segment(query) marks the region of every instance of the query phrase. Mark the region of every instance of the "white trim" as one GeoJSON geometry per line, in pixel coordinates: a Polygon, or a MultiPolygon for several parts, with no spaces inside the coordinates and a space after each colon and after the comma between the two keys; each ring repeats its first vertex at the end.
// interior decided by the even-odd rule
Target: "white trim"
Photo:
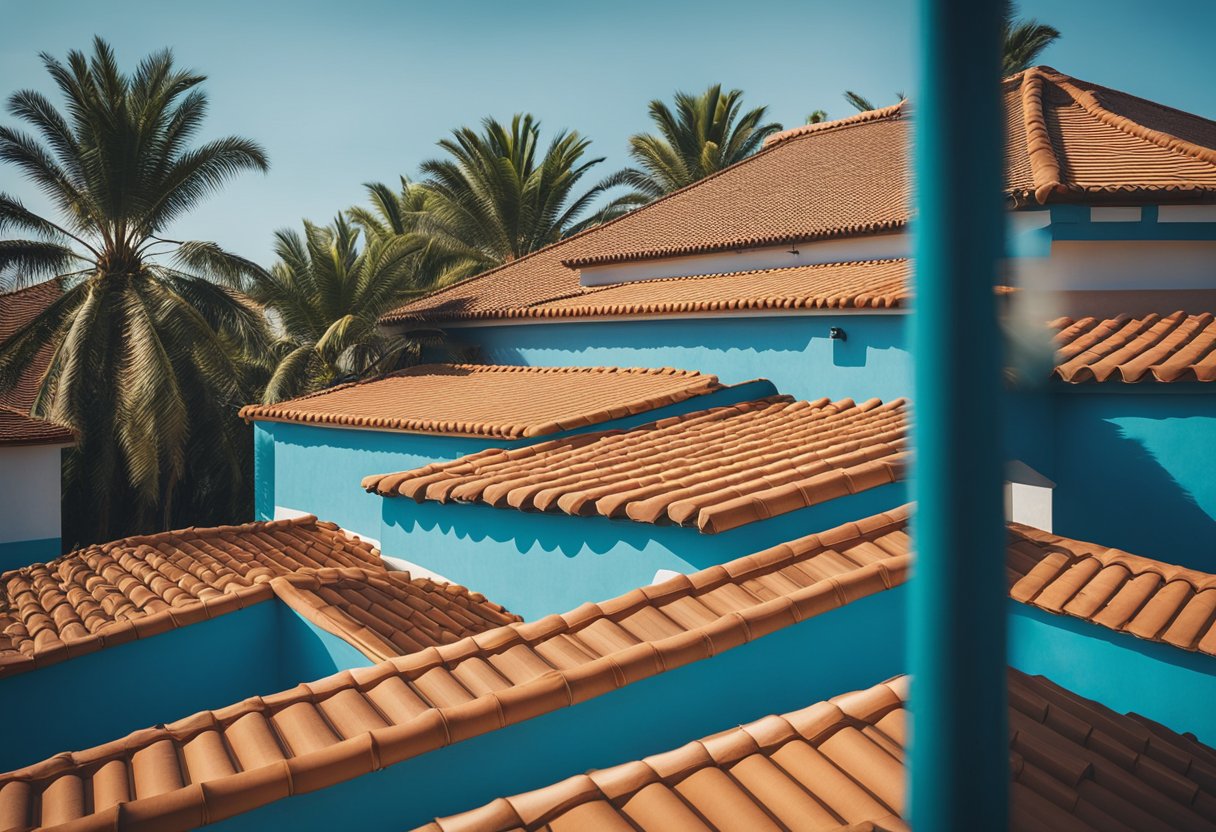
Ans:
{"type": "Polygon", "coordinates": [[[1203,205],[1162,205],[1158,207],[1158,223],[1193,222],[1216,222],[1216,205],[1210,204],[1203,205]]]}
{"type": "Polygon", "coordinates": [[[683,573],[674,570],[666,569],[658,569],[650,582],[651,586],[659,584],[671,579],[681,576],[683,573]]]}
{"type": "Polygon", "coordinates": [[[911,311],[906,308],[815,308],[809,309],[746,310],[722,311],[701,311],[685,313],[655,313],[616,315],[585,315],[561,317],[492,318],[443,322],[436,322],[433,326],[447,329],[550,324],[605,322],[684,319],[762,318],[771,317],[822,317],[842,315],[906,315],[911,311]]]}
{"type": "Polygon", "coordinates": [[[1104,222],[1133,222],[1137,223],[1142,221],[1142,208],[1138,206],[1092,206],[1090,210],[1090,221],[1095,223],[1104,222]]]}
{"type": "Polygon", "coordinates": [[[302,511],[294,509],[276,505],[274,509],[273,521],[298,519],[298,518],[313,516],[311,512],[302,511]]]}
{"type": "Polygon", "coordinates": [[[452,584],[456,583],[449,579],[420,565],[404,559],[381,554],[381,558],[390,571],[407,572],[414,577],[424,577],[439,583],[452,584]]]}
{"type": "Polygon", "coordinates": [[[733,273],[786,268],[797,266],[835,264],[861,261],[903,259],[911,256],[910,237],[905,233],[871,235],[692,255],[582,267],[579,273],[580,285],[589,287],[627,283],[667,278],[728,275],[733,273]]]}

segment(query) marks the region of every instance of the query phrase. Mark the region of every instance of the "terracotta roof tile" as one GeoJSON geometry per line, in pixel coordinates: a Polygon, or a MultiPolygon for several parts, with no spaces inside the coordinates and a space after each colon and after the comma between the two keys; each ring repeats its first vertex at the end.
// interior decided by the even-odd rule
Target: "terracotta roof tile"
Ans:
{"type": "Polygon", "coordinates": [[[376,662],[443,644],[522,619],[478,594],[458,585],[443,584],[424,578],[413,578],[407,573],[355,567],[301,570],[272,580],[271,585],[277,597],[318,626],[343,638],[376,662]]]}
{"type": "Polygon", "coordinates": [[[886,309],[903,307],[911,297],[909,260],[898,259],[803,266],[704,276],[655,279],[592,287],[582,287],[570,296],[520,308],[487,311],[483,316],[506,318],[573,318],[613,316],[689,314],[707,312],[787,310],[794,309],[886,309]]]}
{"type": "Polygon", "coordinates": [[[901,510],[782,545],[739,560],[530,623],[516,623],[369,667],[345,672],[268,697],[254,697],[220,710],[205,712],[85,751],[64,754],[0,777],[0,828],[70,824],[73,830],[115,830],[153,823],[184,828],[221,820],[287,796],[337,783],[449,744],[601,695],[630,683],[700,660],[905,581],[910,557],[896,554],[880,561],[853,559],[852,551],[868,542],[895,551],[907,514],[901,510]]]}
{"type": "MultiPolygon", "coordinates": [[[[846,694],[793,713],[768,717],[638,761],[575,776],[545,788],[507,798],[421,827],[417,832],[494,832],[579,829],[664,830],[669,829],[844,830],[857,829],[904,830],[908,677],[899,677],[866,690],[846,694]]],[[[1040,678],[1009,670],[1012,777],[1012,830],[1216,829],[1216,753],[1188,735],[1180,735],[1135,715],[1122,715],[1040,678]]]]}
{"type": "MultiPolygon", "coordinates": [[[[62,444],[75,441],[71,429],[47,421],[31,418],[29,413],[51,357],[52,349],[49,344],[39,352],[12,388],[0,391],[0,445],[62,444]]],[[[0,295],[0,345],[29,323],[48,306],[63,295],[58,281],[48,281],[18,291],[0,295]]]]}
{"type": "Polygon", "coordinates": [[[1049,326],[1057,331],[1054,340],[1059,362],[1053,376],[1071,383],[1118,381],[1132,383],[1144,381],[1167,382],[1216,382],[1216,318],[1210,313],[1192,315],[1179,311],[1167,315],[1151,314],[1139,317],[1124,315],[1103,320],[1091,317],[1075,319],[1065,317],[1052,321],[1049,326]]]}
{"type": "Polygon", "coordinates": [[[402,473],[371,476],[362,481],[365,488],[385,496],[404,496],[417,500],[479,502],[498,507],[627,518],[636,521],[694,526],[706,533],[716,533],[901,479],[906,455],[906,402],[796,401],[786,395],[773,397],[669,418],[630,430],[586,434],[513,450],[490,449],[449,462],[437,463],[402,473]]]}
{"type": "Polygon", "coordinates": [[[1018,524],[1010,524],[1010,554],[1007,568],[1012,598],[1054,613],[1078,617],[1107,628],[1192,651],[1216,655],[1216,575],[1172,565],[1094,544],[1069,539],[1018,524]]]}
{"type": "Polygon", "coordinates": [[[351,537],[332,524],[306,518],[203,529],[191,529],[130,538],[77,550],[48,563],[36,564],[0,574],[0,676],[7,676],[207,619],[278,596],[310,620],[347,640],[375,661],[443,643],[519,619],[479,595],[460,587],[387,571],[372,545],[351,537]]]}
{"type": "MultiPolygon", "coordinates": [[[[731,250],[904,229],[909,219],[908,106],[904,104],[776,134],[755,156],[618,219],[413,302],[386,316],[388,321],[432,321],[552,316],[565,307],[582,309],[580,315],[664,313],[663,300],[647,294],[635,301],[627,287],[601,311],[596,292],[579,286],[578,266],[731,250]]],[[[1004,81],[1007,130],[1006,193],[1016,204],[1136,198],[1160,202],[1206,198],[1216,191],[1216,123],[1039,66],[1004,81]]],[[[771,284],[783,276],[774,269],[752,287],[723,280],[682,288],[686,277],[661,283],[682,312],[764,307],[767,298],[797,295],[806,306],[818,303],[817,287],[794,288],[805,275],[790,273],[790,292],[773,292],[771,284]]],[[[872,294],[884,291],[876,282],[872,294]]]]}
{"type": "Polygon", "coordinates": [[[414,367],[376,379],[342,385],[278,404],[245,406],[239,414],[247,420],[302,422],[368,429],[483,436],[514,439],[555,433],[651,410],[720,389],[716,376],[675,369],[554,367],[434,364],[414,367]]]}
{"type": "Polygon", "coordinates": [[[19,409],[0,404],[0,446],[55,444],[73,443],[76,435],[68,428],[48,421],[33,418],[19,409]]]}

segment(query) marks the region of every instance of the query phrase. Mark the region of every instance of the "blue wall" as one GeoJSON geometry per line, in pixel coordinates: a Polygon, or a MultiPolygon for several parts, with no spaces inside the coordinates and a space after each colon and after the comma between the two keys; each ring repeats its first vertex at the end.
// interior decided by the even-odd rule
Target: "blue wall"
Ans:
{"type": "Polygon", "coordinates": [[[58,557],[62,552],[61,538],[56,537],[36,540],[18,541],[0,543],[0,572],[20,568],[34,563],[45,562],[58,557]]]}
{"type": "Polygon", "coordinates": [[[274,829],[311,830],[351,829],[396,830],[413,828],[434,818],[472,809],[498,797],[540,787],[592,768],[603,768],[662,751],[766,715],[798,709],[846,691],[868,687],[904,671],[903,621],[905,588],[900,587],[852,603],[718,655],[629,685],[591,700],[461,742],[326,789],[285,799],[213,825],[228,832],[274,829]]]}
{"type": "Polygon", "coordinates": [[[315,514],[349,530],[375,539],[380,527],[379,499],[361,489],[360,482],[367,475],[408,470],[438,461],[446,461],[487,448],[521,446],[568,435],[596,430],[629,428],[670,416],[772,395],[776,390],[769,382],[763,382],[726,389],[639,414],[567,432],[513,442],[495,438],[455,437],[410,433],[356,430],[289,423],[260,422],[255,425],[256,519],[273,519],[275,505],[315,514]]]}
{"type": "Polygon", "coordinates": [[[545,366],[621,366],[676,367],[716,374],[726,384],[761,377],[771,379],[780,391],[808,400],[821,397],[889,400],[910,395],[912,365],[906,342],[906,316],[901,314],[874,315],[845,313],[818,315],[743,317],[561,323],[459,328],[452,334],[481,348],[482,359],[491,363],[545,366]],[[828,339],[829,328],[842,327],[848,336],[844,342],[828,339]]]}
{"type": "Polygon", "coordinates": [[[1041,675],[1066,688],[1121,713],[1134,712],[1164,724],[1176,732],[1193,732],[1203,744],[1216,745],[1216,664],[1216,658],[1141,639],[1068,616],[1056,615],[1010,600],[1008,662],[1026,673],[1041,675]]]}
{"type": "Polygon", "coordinates": [[[1054,456],[1052,468],[1042,472],[1054,480],[1054,532],[1067,536],[1100,543],[1167,562],[1216,572],[1216,391],[1191,385],[1121,387],[1108,383],[1099,387],[1067,389],[1053,396],[1054,456]]]}
{"type": "Polygon", "coordinates": [[[81,750],[122,737],[133,731],[182,718],[199,711],[224,707],[251,696],[270,694],[353,667],[371,665],[370,661],[347,643],[319,629],[277,600],[267,600],[221,616],[143,639],[136,640],[0,680],[0,713],[8,715],[0,744],[0,771],[9,771],[65,751],[81,750]],[[43,716],[36,719],[11,718],[33,709],[43,716]]]}
{"type": "Polygon", "coordinates": [[[657,569],[667,569],[685,573],[723,563],[802,536],[897,507],[907,501],[906,487],[898,482],[714,535],[702,534],[693,528],[664,526],[600,517],[573,517],[563,514],[531,513],[476,504],[417,503],[405,498],[382,498],[384,519],[380,537],[383,552],[421,565],[481,593],[529,620],[551,613],[567,611],[587,601],[611,598],[652,582],[657,569]]]}

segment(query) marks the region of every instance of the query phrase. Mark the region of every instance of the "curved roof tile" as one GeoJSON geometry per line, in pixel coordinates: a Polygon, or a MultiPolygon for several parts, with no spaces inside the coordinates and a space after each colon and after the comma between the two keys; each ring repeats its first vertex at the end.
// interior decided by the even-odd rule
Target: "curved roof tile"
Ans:
{"type": "Polygon", "coordinates": [[[303,397],[270,405],[248,405],[239,412],[246,421],[280,421],[368,429],[516,439],[556,433],[667,406],[721,388],[715,376],[670,368],[550,367],[456,364],[433,364],[413,367],[375,379],[336,386],[303,397]]]}
{"type": "Polygon", "coordinates": [[[417,500],[476,502],[498,507],[627,518],[634,521],[694,526],[704,533],[715,533],[900,480],[905,465],[907,420],[905,401],[795,401],[786,395],[672,417],[626,431],[591,433],[512,450],[490,449],[449,462],[435,463],[412,471],[365,477],[363,487],[386,497],[404,496],[417,500]]]}

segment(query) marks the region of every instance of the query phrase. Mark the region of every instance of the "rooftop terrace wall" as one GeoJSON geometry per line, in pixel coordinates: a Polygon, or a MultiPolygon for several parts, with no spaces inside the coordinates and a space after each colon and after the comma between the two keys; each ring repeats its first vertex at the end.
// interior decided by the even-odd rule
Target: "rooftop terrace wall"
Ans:
{"type": "Polygon", "coordinates": [[[217,617],[0,679],[0,712],[8,715],[0,744],[0,771],[12,770],[66,750],[89,747],[155,723],[169,722],[196,712],[253,696],[270,694],[345,669],[373,664],[347,642],[320,629],[278,600],[267,600],[217,617]],[[36,712],[41,716],[28,719],[12,717],[36,712]]]}
{"type": "Polygon", "coordinates": [[[623,593],[653,583],[659,570],[687,573],[724,563],[752,552],[894,508],[908,502],[905,483],[896,482],[716,534],[704,534],[693,528],[642,523],[629,520],[525,512],[476,504],[418,503],[403,497],[382,498],[381,549],[386,556],[412,561],[489,597],[528,620],[573,608],[587,601],[623,593]]]}
{"type": "Polygon", "coordinates": [[[483,360],[493,363],[545,366],[668,366],[692,368],[717,375],[724,384],[738,383],[756,377],[769,378],[780,392],[811,400],[819,397],[890,400],[911,395],[911,362],[906,339],[906,315],[896,312],[881,314],[830,312],[819,314],[777,315],[757,314],[732,317],[723,313],[699,318],[603,320],[462,327],[451,331],[457,337],[481,348],[483,360]],[[833,327],[844,330],[845,341],[829,337],[833,327]]]}

